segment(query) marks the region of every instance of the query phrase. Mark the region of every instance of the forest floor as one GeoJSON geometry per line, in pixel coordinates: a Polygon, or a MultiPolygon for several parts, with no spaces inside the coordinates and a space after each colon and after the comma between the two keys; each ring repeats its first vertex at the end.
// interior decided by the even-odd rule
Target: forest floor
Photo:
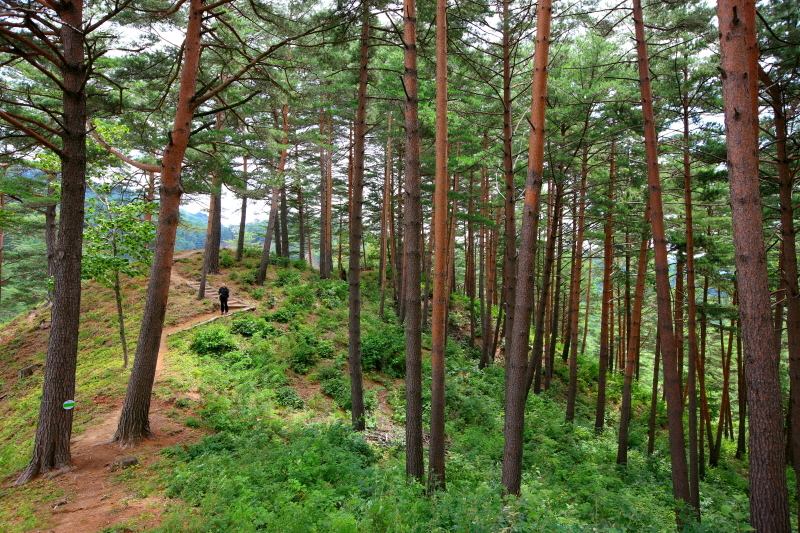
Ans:
{"type": "MultiPolygon", "coordinates": [[[[111,441],[121,412],[123,397],[98,396],[92,400],[106,408],[102,414],[97,416],[83,433],[73,437],[71,450],[75,468],[71,471],[52,479],[53,489],[49,492],[63,495],[54,501],[42,501],[38,514],[46,526],[33,531],[52,533],[64,533],[113,531],[117,532],[134,531],[125,524],[135,525],[136,530],[159,525],[161,513],[168,503],[162,492],[154,493],[137,490],[136,476],[145,475],[148,468],[156,468],[163,449],[178,445],[187,445],[197,441],[206,435],[207,431],[190,427],[167,415],[175,398],[161,400],[154,396],[149,418],[153,437],[134,449],[123,449],[111,441]],[[136,466],[125,469],[112,469],[114,462],[134,456],[138,462],[136,466]]],[[[156,374],[156,387],[170,364],[166,340],[171,335],[219,317],[218,313],[203,312],[164,329],[160,346],[156,374]]],[[[170,290],[189,281],[178,273],[178,269],[173,268],[170,290]]],[[[176,253],[175,259],[189,257],[198,251],[176,253]]],[[[200,399],[197,390],[186,393],[192,399],[200,399]]]]}
{"type": "MultiPolygon", "coordinates": [[[[168,466],[162,451],[171,447],[192,445],[210,433],[207,428],[186,425],[187,418],[200,418],[196,410],[202,406],[203,398],[195,385],[183,382],[177,352],[167,349],[170,336],[220,318],[216,296],[218,283],[226,281],[235,297],[242,295],[245,301],[233,299],[232,315],[253,309],[247,301],[247,291],[226,274],[210,277],[206,300],[200,303],[196,299],[198,273],[202,250],[177,252],[171,278],[169,307],[160,346],[149,420],[153,436],[135,448],[123,449],[111,440],[116,429],[124,399],[124,387],[106,387],[90,399],[92,406],[85,406],[83,421],[75,423],[71,446],[74,469],[51,479],[40,479],[21,488],[11,488],[14,478],[7,478],[0,497],[10,509],[15,531],[42,533],[122,533],[146,530],[159,526],[171,500],[166,495],[166,488],[157,481],[168,466]],[[136,465],[119,469],[115,463],[135,458],[136,465]]],[[[397,442],[403,440],[403,428],[393,423],[387,390],[378,383],[367,380],[367,387],[377,389],[375,420],[366,439],[379,443],[397,442]]],[[[46,330],[49,325],[46,321],[44,331],[24,340],[28,350],[17,346],[15,366],[46,349],[46,330]]],[[[327,405],[333,403],[320,393],[320,384],[303,375],[295,375],[290,384],[304,400],[322,397],[327,405]]],[[[97,321],[111,311],[90,297],[82,305],[82,321],[97,321]]],[[[144,299],[144,280],[136,280],[136,288],[129,287],[129,293],[138,293],[144,299]]],[[[41,320],[39,313],[28,316],[28,326],[41,320]]],[[[324,411],[314,416],[325,418],[324,411]]]]}

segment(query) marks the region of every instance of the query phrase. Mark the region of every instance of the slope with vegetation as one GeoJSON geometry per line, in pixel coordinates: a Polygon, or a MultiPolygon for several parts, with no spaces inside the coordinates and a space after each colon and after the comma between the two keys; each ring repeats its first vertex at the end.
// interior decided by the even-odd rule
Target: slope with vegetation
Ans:
{"type": "MultiPolygon", "coordinates": [[[[452,299],[446,359],[448,491],[426,495],[422,486],[408,483],[404,470],[403,415],[404,336],[392,319],[378,320],[379,288],[374,272],[364,272],[363,357],[368,415],[366,435],[349,430],[349,381],[347,377],[347,282],[321,279],[302,262],[274,257],[265,286],[253,286],[258,253],[247,253],[240,264],[223,250],[219,280],[226,280],[235,296],[258,305],[256,311],[226,317],[172,334],[154,392],[153,423],[157,435],[142,448],[127,453],[110,444],[96,448],[114,450],[114,456],[137,455],[141,465],[111,473],[102,467],[106,479],[105,505],[75,507],[81,496],[83,436],[106,422],[111,434],[126,380],[114,324],[113,295],[90,282],[84,285],[75,444],[77,469],[70,474],[12,489],[7,484],[26,463],[41,380],[40,371],[17,380],[16,370],[41,360],[47,310],[20,317],[4,328],[0,353],[3,365],[0,473],[4,477],[2,521],[10,532],[63,530],[83,513],[94,517],[95,531],[175,532],[250,531],[422,532],[443,531],[673,531],[674,526],[666,436],[659,432],[654,455],[646,456],[648,389],[635,383],[628,466],[613,464],[617,448],[615,431],[595,432],[592,421],[597,363],[581,359],[576,423],[562,421],[568,368],[556,362],[552,386],[545,394],[531,396],[525,425],[522,498],[503,499],[498,476],[503,447],[502,418],[504,379],[501,365],[478,369],[478,355],[464,334],[469,317],[464,299],[452,299]]],[[[689,531],[745,531],[746,480],[740,472],[744,465],[732,459],[707,472],[701,487],[704,520],[689,531]]],[[[199,254],[177,259],[167,322],[180,330],[195,314],[213,310],[213,301],[198,305],[188,287],[174,281],[197,278],[203,261],[199,254]]],[[[124,283],[130,314],[136,320],[144,280],[131,278],[124,283]]],[[[610,374],[608,399],[617,405],[621,396],[622,378],[610,374]]],[[[430,399],[430,381],[422,384],[426,414],[430,399]]],[[[665,426],[664,404],[659,407],[659,425],[665,426]]],[[[423,376],[430,376],[430,360],[425,356],[423,376]]],[[[423,334],[423,347],[430,348],[430,336],[423,334]]],[[[733,455],[726,440],[723,455],[733,455]]]]}

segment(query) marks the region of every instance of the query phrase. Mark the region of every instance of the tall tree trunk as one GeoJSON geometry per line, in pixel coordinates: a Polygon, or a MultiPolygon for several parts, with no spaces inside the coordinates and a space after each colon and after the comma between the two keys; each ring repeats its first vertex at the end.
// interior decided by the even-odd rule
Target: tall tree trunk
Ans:
{"type": "Polygon", "coordinates": [[[656,336],[653,370],[653,376],[651,394],[651,400],[648,439],[648,456],[652,456],[654,449],[656,427],[656,420],[658,399],[659,383],[659,371],[661,362],[661,350],[660,337],[657,334],[656,336]]]}
{"type": "Polygon", "coordinates": [[[363,226],[362,217],[364,178],[367,94],[368,66],[370,39],[370,9],[368,0],[363,0],[362,5],[361,57],[360,62],[357,113],[354,127],[353,166],[351,190],[349,237],[349,266],[348,273],[349,295],[349,337],[348,348],[351,394],[351,407],[352,424],[355,431],[363,431],[365,427],[365,417],[361,360],[361,342],[360,249],[363,236],[363,226]]]}
{"type": "MultiPolygon", "coordinates": [[[[493,255],[491,251],[493,247],[493,241],[490,237],[490,231],[485,221],[489,219],[489,193],[488,170],[484,167],[481,171],[480,209],[482,221],[480,229],[480,273],[479,288],[481,304],[481,357],[479,365],[481,369],[490,364],[493,360],[491,352],[493,335],[492,326],[492,308],[494,301],[494,295],[493,264],[493,255]]],[[[486,146],[486,136],[483,144],[486,146]]]]}
{"type": "Polygon", "coordinates": [[[758,47],[756,33],[755,2],[751,0],[718,0],[722,81],[725,118],[731,205],[740,312],[746,361],[745,372],[750,413],[750,446],[749,461],[750,515],[751,525],[758,530],[778,533],[791,530],[785,471],[785,456],[782,452],[783,421],[778,370],[778,352],[772,327],[769,286],[764,245],[758,174],[758,156],[757,71],[758,47]]]}
{"type": "Polygon", "coordinates": [[[388,134],[386,152],[386,158],[383,193],[383,201],[381,213],[380,246],[379,274],[380,290],[380,298],[379,317],[382,321],[384,317],[384,309],[387,275],[387,262],[388,232],[389,214],[391,210],[391,182],[392,150],[392,114],[390,110],[387,120],[387,124],[388,134]]]}
{"type": "MultiPolygon", "coordinates": [[[[737,448],[735,454],[735,459],[742,459],[747,452],[746,442],[747,412],[747,389],[745,375],[745,361],[742,355],[742,339],[741,335],[737,335],[736,339],[737,359],[737,387],[738,409],[737,448]]],[[[741,332],[741,321],[737,319],[737,330],[741,332]]]]}
{"type": "Polygon", "coordinates": [[[686,521],[692,519],[686,512],[683,506],[690,505],[690,496],[682,419],[682,399],[671,311],[669,273],[658,159],[658,152],[651,90],[650,85],[649,63],[645,38],[643,16],[640,0],[633,0],[633,10],[637,47],[637,53],[644,125],[644,131],[654,253],[658,312],[658,326],[664,370],[664,382],[667,405],[673,492],[676,503],[676,517],[678,528],[682,529],[686,521]]]}
{"type": "Polygon", "coordinates": [[[586,287],[587,285],[585,304],[584,322],[581,345],[581,353],[586,353],[586,349],[589,321],[592,289],[592,269],[594,260],[591,241],[588,244],[588,251],[587,256],[589,265],[587,271],[587,280],[586,287]]]}
{"type": "MultiPolygon", "coordinates": [[[[687,92],[682,95],[683,119],[683,161],[684,195],[686,238],[686,263],[687,334],[689,365],[689,418],[690,440],[690,484],[692,500],[692,505],[699,511],[700,506],[699,487],[699,468],[697,454],[697,446],[703,447],[703,442],[696,439],[697,426],[696,391],[693,389],[699,377],[701,384],[701,399],[704,416],[710,422],[705,396],[704,375],[700,359],[697,342],[696,319],[696,307],[693,229],[693,208],[692,204],[689,123],[689,96],[687,92]]],[[[684,68],[684,82],[688,82],[688,71],[684,68]]],[[[711,437],[710,425],[707,433],[711,437]]]]}
{"type": "Polygon", "coordinates": [[[404,0],[403,8],[404,22],[403,44],[404,50],[404,75],[403,79],[406,97],[405,106],[405,217],[405,238],[403,275],[404,282],[406,350],[406,427],[406,475],[420,482],[424,480],[424,466],[422,432],[422,403],[421,384],[422,378],[420,296],[422,225],[419,127],[418,115],[416,9],[416,0],[404,0]]]}
{"type": "Polygon", "coordinates": [[[282,256],[286,258],[290,258],[289,236],[288,227],[288,210],[286,194],[286,184],[284,181],[284,185],[281,187],[280,204],[280,216],[281,242],[282,256]]]}
{"type": "Polygon", "coordinates": [[[196,105],[194,100],[201,52],[201,38],[203,10],[202,0],[190,0],[188,21],[184,47],[184,53],[175,118],[169,144],[165,148],[162,160],[159,214],[155,248],[136,354],[119,422],[114,438],[123,447],[135,446],[151,435],[148,414],[167,302],[182,189],[180,181],[183,159],[192,131],[191,125],[196,105]]]}
{"type": "MultiPolygon", "coordinates": [[[[559,320],[561,316],[561,288],[562,282],[561,278],[563,249],[563,220],[561,220],[561,214],[557,208],[557,216],[559,232],[558,235],[558,249],[556,255],[556,260],[555,271],[553,275],[553,282],[554,286],[553,295],[552,313],[550,319],[551,328],[550,335],[550,343],[548,347],[548,355],[545,360],[545,374],[544,389],[549,390],[552,376],[554,361],[559,330],[559,320]]],[[[568,342],[562,338],[563,343],[568,342]]]]}
{"type": "Polygon", "coordinates": [[[211,185],[212,191],[210,197],[209,214],[204,249],[203,264],[201,274],[201,281],[198,293],[197,299],[201,300],[205,298],[206,281],[208,274],[219,274],[219,260],[221,233],[221,195],[220,193],[217,173],[213,171],[211,185]]]}
{"type": "Polygon", "coordinates": [[[613,318],[611,310],[611,304],[613,293],[613,288],[611,278],[611,273],[613,269],[613,216],[614,194],[614,179],[616,170],[615,151],[615,144],[612,139],[609,174],[608,197],[606,208],[604,228],[604,265],[601,314],[601,325],[599,355],[599,367],[595,419],[595,430],[600,431],[604,428],[605,416],[605,401],[610,342],[609,333],[609,325],[613,318]]]}
{"type": "MultiPolygon", "coordinates": [[[[641,239],[638,259],[633,308],[631,315],[631,325],[627,347],[622,400],[620,415],[620,426],[618,434],[618,441],[617,464],[627,465],[628,433],[631,418],[632,392],[632,385],[635,359],[641,328],[642,311],[648,259],[647,255],[649,242],[649,237],[643,234],[641,239]]],[[[645,222],[649,222],[649,206],[645,214],[645,222]]]]}
{"type": "Polygon", "coordinates": [[[503,141],[504,209],[504,226],[505,248],[503,259],[503,300],[502,305],[505,311],[505,342],[506,356],[509,352],[515,314],[515,305],[517,278],[517,262],[515,208],[516,190],[514,185],[515,179],[513,164],[512,124],[511,109],[512,104],[511,91],[512,80],[511,75],[511,50],[510,37],[511,27],[510,0],[503,0],[502,11],[503,20],[502,51],[503,75],[503,141]]]}
{"type": "Polygon", "coordinates": [[[530,324],[533,281],[533,266],[536,250],[537,226],[544,162],[545,118],[550,30],[552,4],[550,0],[540,0],[537,10],[537,23],[531,106],[528,169],[526,181],[518,273],[524,274],[518,278],[515,315],[510,352],[507,350],[506,371],[504,446],[502,481],[505,493],[518,496],[521,488],[522,447],[524,420],[524,408],[527,391],[525,386],[528,340],[530,324]]]}
{"type": "MultiPolygon", "coordinates": [[[[571,277],[570,312],[569,319],[571,323],[570,330],[569,381],[566,412],[566,420],[570,422],[574,421],[575,407],[577,392],[577,362],[578,340],[578,322],[580,306],[584,232],[585,226],[585,214],[588,167],[588,146],[583,146],[582,154],[581,182],[579,196],[577,227],[577,235],[575,244],[576,250],[571,277]]],[[[588,314],[588,307],[585,312],[588,314]]]]}
{"type": "Polygon", "coordinates": [[[284,104],[282,110],[282,116],[283,132],[282,143],[285,147],[281,149],[278,167],[278,173],[280,177],[281,184],[273,188],[270,204],[270,210],[264,245],[258,272],[256,278],[256,285],[263,285],[265,281],[269,260],[273,235],[275,235],[276,241],[276,253],[280,256],[278,249],[279,238],[276,229],[278,222],[280,196],[284,186],[284,174],[288,150],[286,146],[288,143],[288,130],[289,126],[288,109],[288,105],[284,104]]]}
{"type": "MultiPolygon", "coordinates": [[[[772,81],[765,71],[759,67],[759,76],[766,88],[773,114],[776,142],[776,152],[780,205],[783,269],[782,280],[786,290],[786,323],[789,360],[790,392],[790,419],[793,465],[798,490],[800,488],[800,288],[798,284],[798,274],[795,225],[793,215],[794,207],[792,202],[793,186],[793,179],[789,163],[789,152],[787,148],[788,130],[781,87],[772,81]]],[[[798,524],[800,528],[800,515],[798,524]]]]}
{"type": "Polygon", "coordinates": [[[429,460],[429,486],[435,490],[444,490],[446,486],[445,469],[445,435],[444,431],[445,415],[445,363],[444,359],[446,344],[447,314],[449,304],[447,261],[448,242],[447,237],[448,146],[447,99],[448,94],[447,77],[447,0],[436,0],[436,152],[433,225],[434,243],[434,278],[431,329],[432,336],[431,347],[431,363],[432,367],[429,460]]]}
{"type": "Polygon", "coordinates": [[[267,270],[269,263],[269,257],[271,250],[273,236],[275,233],[275,228],[278,217],[278,207],[280,191],[280,187],[275,187],[272,192],[268,222],[265,234],[265,239],[258,272],[257,271],[255,285],[263,285],[266,279],[267,270]]]}
{"type": "MultiPolygon", "coordinates": [[[[241,262],[243,255],[246,226],[246,217],[248,197],[246,193],[242,195],[242,201],[240,213],[240,218],[239,231],[235,258],[237,262],[241,262]]],[[[244,188],[246,191],[247,185],[247,166],[248,160],[247,156],[243,156],[243,173],[245,177],[244,182],[244,188]]]]}
{"type": "Polygon", "coordinates": [[[467,229],[465,239],[466,262],[465,277],[465,292],[470,301],[469,318],[469,349],[475,348],[475,341],[477,325],[475,312],[476,284],[475,240],[473,220],[475,215],[474,182],[474,174],[471,172],[469,184],[469,197],[467,211],[467,229]]]}
{"type": "Polygon", "coordinates": [[[330,130],[326,131],[326,114],[321,112],[319,122],[319,130],[322,144],[320,148],[321,199],[320,218],[320,267],[320,279],[330,279],[332,269],[332,254],[331,231],[332,224],[331,211],[331,192],[332,186],[329,173],[330,159],[330,151],[328,147],[331,143],[330,130]]]}
{"type": "Polygon", "coordinates": [[[75,376],[77,360],[81,289],[80,285],[86,168],[86,86],[88,68],[85,64],[85,46],[83,32],[83,2],[79,0],[66,0],[53,5],[61,24],[59,34],[62,45],[62,90],[63,116],[62,147],[59,155],[61,166],[61,217],[59,223],[57,243],[52,258],[54,282],[54,296],[51,312],[51,326],[46,357],[44,382],[32,458],[26,468],[14,484],[18,485],[51,471],[64,472],[72,468],[70,444],[74,410],[62,407],[63,401],[75,399],[75,376]]]}
{"type": "MultiPolygon", "coordinates": [[[[563,184],[558,183],[556,187],[553,210],[548,232],[542,276],[542,289],[539,295],[538,305],[536,311],[536,318],[534,326],[534,342],[529,361],[527,365],[525,387],[528,392],[534,381],[534,392],[538,395],[541,391],[541,370],[544,338],[545,316],[550,289],[555,251],[556,239],[561,211],[563,191],[563,184]]],[[[527,339],[525,343],[527,352],[527,339]]]]}
{"type": "MultiPolygon", "coordinates": [[[[302,190],[302,184],[298,180],[297,185],[298,218],[298,225],[299,233],[298,237],[299,243],[299,258],[302,262],[306,260],[306,253],[305,244],[306,232],[305,227],[304,204],[302,190]]],[[[309,266],[313,266],[312,261],[308,261],[309,266]]]]}

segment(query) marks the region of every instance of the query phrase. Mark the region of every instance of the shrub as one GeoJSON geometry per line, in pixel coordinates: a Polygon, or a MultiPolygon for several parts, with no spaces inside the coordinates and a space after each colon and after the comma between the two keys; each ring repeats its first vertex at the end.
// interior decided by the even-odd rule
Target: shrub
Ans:
{"type": "MultiPolygon", "coordinates": [[[[333,366],[329,366],[320,370],[318,377],[321,385],[320,389],[322,393],[332,398],[338,407],[344,410],[350,410],[352,406],[349,378],[333,366]]],[[[371,389],[364,389],[364,397],[365,411],[370,412],[374,411],[377,407],[377,395],[375,391],[371,389]]]]}
{"type": "Polygon", "coordinates": [[[276,401],[279,405],[293,409],[299,410],[304,408],[305,404],[304,400],[300,397],[294,388],[290,386],[281,386],[276,391],[276,401]]]}
{"type": "Polygon", "coordinates": [[[228,331],[221,327],[217,326],[204,329],[197,332],[190,344],[190,349],[195,352],[202,355],[221,355],[236,349],[237,345],[235,341],[228,332],[228,331]]]}
{"type": "Polygon", "coordinates": [[[255,284],[258,272],[257,269],[252,269],[241,273],[239,280],[243,283],[253,285],[255,284]]]}
{"type": "Polygon", "coordinates": [[[252,297],[257,300],[261,300],[264,296],[266,292],[264,288],[258,287],[260,288],[254,288],[251,292],[252,297]]]}
{"type": "Polygon", "coordinates": [[[285,268],[289,267],[290,263],[290,259],[286,257],[279,256],[276,254],[271,254],[269,260],[269,264],[275,266],[285,268]]]}
{"type": "Polygon", "coordinates": [[[300,281],[301,277],[300,273],[296,271],[290,270],[280,270],[277,275],[274,285],[278,287],[291,286],[296,284],[300,281]]]}
{"type": "Polygon", "coordinates": [[[297,313],[297,311],[294,307],[290,306],[286,306],[281,308],[280,308],[270,315],[269,314],[269,319],[275,322],[282,323],[290,323],[297,313]]]}
{"type": "Polygon", "coordinates": [[[247,314],[233,320],[230,329],[231,333],[239,334],[246,337],[250,337],[261,331],[265,323],[264,319],[260,320],[251,315],[247,314]]]}
{"type": "Polygon", "coordinates": [[[260,258],[262,254],[262,249],[257,247],[245,247],[243,250],[243,258],[260,258]]]}
{"type": "Polygon", "coordinates": [[[296,309],[305,309],[307,310],[313,308],[316,300],[316,296],[312,287],[306,284],[302,284],[292,288],[288,291],[289,301],[296,309]]]}
{"type": "Polygon", "coordinates": [[[307,262],[303,259],[295,259],[291,261],[291,265],[295,268],[302,271],[307,270],[308,266],[307,262]]]}
{"type": "Polygon", "coordinates": [[[200,425],[200,420],[195,417],[188,417],[184,422],[187,427],[194,428],[198,428],[200,425]]]}
{"type": "Polygon", "coordinates": [[[219,265],[224,268],[228,268],[234,264],[234,257],[232,253],[229,249],[224,249],[220,251],[219,261],[219,265]]]}
{"type": "Polygon", "coordinates": [[[394,377],[403,377],[405,373],[405,338],[402,327],[394,325],[384,325],[378,329],[365,335],[362,341],[362,366],[364,370],[374,370],[385,372],[394,377]]]}
{"type": "Polygon", "coordinates": [[[348,286],[346,281],[335,279],[325,279],[318,282],[316,286],[316,292],[319,299],[324,306],[330,309],[346,304],[348,296],[348,286]]]}
{"type": "Polygon", "coordinates": [[[317,356],[315,347],[304,339],[300,339],[294,346],[289,357],[289,365],[291,370],[299,374],[305,374],[316,364],[317,356]]]}

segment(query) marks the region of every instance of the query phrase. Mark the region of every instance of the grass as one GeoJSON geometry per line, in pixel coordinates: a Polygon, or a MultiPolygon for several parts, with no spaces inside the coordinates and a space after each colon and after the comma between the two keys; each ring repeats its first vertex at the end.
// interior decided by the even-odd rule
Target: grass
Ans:
{"type": "MultiPolygon", "coordinates": [[[[202,427],[213,434],[201,441],[171,448],[155,464],[117,472],[114,479],[138,498],[169,496],[169,503],[155,532],[270,531],[395,532],[674,531],[674,514],[666,439],[660,434],[654,456],[645,454],[648,387],[635,386],[631,447],[627,468],[615,465],[617,405],[608,404],[608,430],[598,433],[592,428],[596,365],[591,357],[580,358],[580,390],[576,423],[563,422],[566,370],[558,361],[552,389],[541,395],[531,395],[526,416],[522,498],[503,499],[499,481],[503,450],[504,369],[495,365],[479,371],[472,353],[456,339],[449,341],[447,357],[447,492],[426,495],[421,486],[406,482],[402,442],[374,445],[347,430],[349,385],[346,375],[347,313],[342,283],[318,280],[308,269],[271,269],[261,309],[247,319],[233,317],[167,337],[167,367],[153,390],[157,399],[171,402],[168,415],[188,427],[202,427]],[[208,339],[209,332],[216,332],[211,340],[234,340],[224,351],[208,339]]],[[[121,398],[128,372],[123,372],[110,298],[98,289],[85,301],[76,400],[87,408],[76,412],[76,433],[104,412],[98,397],[121,398]]],[[[377,320],[377,286],[372,273],[365,275],[363,337],[367,343],[368,394],[376,410],[368,420],[375,426],[380,408],[384,419],[401,425],[404,418],[404,387],[396,372],[402,370],[402,329],[377,320]]],[[[9,395],[0,406],[5,421],[0,431],[0,472],[7,480],[24,466],[31,444],[41,385],[41,372],[21,380],[4,370],[0,384],[9,395]]],[[[689,531],[738,531],[746,518],[746,465],[731,459],[732,450],[726,441],[722,466],[709,471],[701,487],[704,522],[689,531]]],[[[49,483],[38,483],[19,489],[1,488],[0,496],[13,504],[0,511],[0,521],[16,533],[44,526],[42,504],[58,500],[49,483]]],[[[17,334],[2,337],[0,357],[5,367],[43,359],[42,330],[34,329],[46,316],[16,322],[17,334]]],[[[179,287],[170,297],[170,321],[181,321],[190,308],[201,311],[190,288],[179,287]]],[[[258,258],[250,257],[245,265],[233,265],[223,274],[234,294],[244,295],[249,287],[233,280],[255,267],[258,258]]],[[[199,255],[176,261],[177,270],[187,278],[199,272],[199,255]]],[[[423,401],[427,418],[430,398],[430,364],[424,357],[423,401]]],[[[143,531],[144,520],[117,524],[106,531],[143,531]]],[[[618,398],[622,386],[618,374],[609,375],[609,398],[618,398]]],[[[457,308],[451,316],[454,327],[463,329],[468,314],[457,308]]],[[[130,303],[130,325],[141,314],[140,304],[130,303]]],[[[132,283],[125,288],[133,297],[142,288],[132,283]]]]}

